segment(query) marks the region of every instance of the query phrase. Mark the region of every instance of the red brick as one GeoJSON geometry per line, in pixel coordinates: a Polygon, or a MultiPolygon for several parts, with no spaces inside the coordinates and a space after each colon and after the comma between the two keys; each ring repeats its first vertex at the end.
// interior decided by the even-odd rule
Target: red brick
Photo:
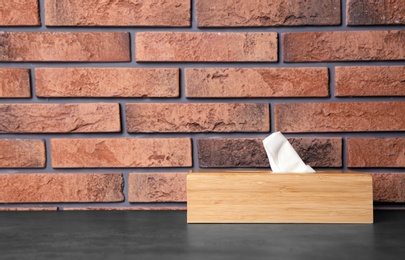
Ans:
{"type": "Polygon", "coordinates": [[[405,173],[373,173],[373,191],[374,201],[379,202],[386,202],[405,203],[405,173]]]}
{"type": "MultiPolygon", "coordinates": [[[[197,140],[197,146],[199,166],[203,168],[210,167],[270,167],[266,153],[263,146],[262,139],[258,138],[201,138],[197,140]]],[[[342,167],[342,138],[288,138],[293,147],[302,158],[304,162],[314,167],[342,167]]]]}
{"type": "Polygon", "coordinates": [[[343,67],[335,67],[335,95],[338,96],[405,96],[405,66],[347,66],[343,67]]]}
{"type": "Polygon", "coordinates": [[[119,132],[121,128],[120,125],[120,117],[119,104],[113,103],[83,103],[81,104],[0,104],[0,133],[69,133],[74,132],[78,133],[91,132],[119,132]]]}
{"type": "Polygon", "coordinates": [[[346,16],[348,25],[382,25],[401,24],[405,24],[405,2],[402,0],[379,1],[369,0],[348,0],[347,5],[347,12],[346,16]]]}
{"type": "Polygon", "coordinates": [[[329,80],[327,68],[256,68],[252,69],[244,68],[187,68],[185,77],[186,85],[186,96],[190,98],[206,98],[229,97],[325,97],[329,96],[329,80]]]}
{"type": "Polygon", "coordinates": [[[134,26],[185,27],[191,25],[190,18],[190,0],[178,0],[162,1],[148,0],[138,1],[134,0],[126,1],[93,1],[71,0],[45,0],[45,20],[47,26],[134,26]]]}
{"type": "Polygon", "coordinates": [[[338,25],[341,23],[340,12],[340,0],[324,0],[321,5],[318,0],[297,1],[293,0],[260,0],[238,1],[199,0],[196,3],[197,9],[198,27],[238,27],[261,26],[291,26],[314,25],[338,25]]]}
{"type": "Polygon", "coordinates": [[[0,22],[0,26],[40,26],[40,21],[38,4],[38,0],[17,0],[19,1],[13,0],[0,0],[0,18],[1,16],[0,22]]]}
{"type": "Polygon", "coordinates": [[[179,97],[179,69],[175,68],[171,69],[124,68],[40,68],[35,69],[36,89],[37,96],[44,97],[179,97]]]}
{"type": "Polygon", "coordinates": [[[283,34],[283,56],[285,62],[315,62],[338,61],[356,61],[387,60],[405,60],[405,49],[403,45],[405,41],[405,30],[397,31],[395,30],[387,31],[345,31],[323,32],[292,32],[283,34]]]}
{"type": "Polygon", "coordinates": [[[283,132],[346,132],[369,131],[405,131],[405,121],[403,116],[405,113],[405,102],[399,101],[394,101],[390,102],[345,102],[323,103],[300,103],[274,104],[275,122],[275,130],[283,132]]]}
{"type": "Polygon", "coordinates": [[[11,207],[13,208],[7,207],[9,208],[0,208],[0,211],[57,211],[58,209],[58,207],[11,207]]]}
{"type": "Polygon", "coordinates": [[[347,143],[348,167],[405,167],[405,138],[348,138],[347,143]]]}
{"type": "Polygon", "coordinates": [[[30,75],[30,69],[10,68],[0,68],[0,98],[31,98],[30,75]]]}
{"type": "Polygon", "coordinates": [[[277,55],[277,33],[269,32],[230,33],[168,32],[140,32],[136,34],[135,44],[136,50],[136,60],[139,62],[276,62],[278,58],[277,55]]]}
{"type": "Polygon", "coordinates": [[[23,139],[0,139],[0,168],[45,168],[46,159],[45,148],[45,143],[43,140],[23,139]]]}
{"type": "Polygon", "coordinates": [[[98,168],[109,167],[113,168],[124,167],[192,167],[192,159],[191,140],[188,138],[143,138],[139,139],[129,138],[122,138],[118,139],[110,138],[85,138],[81,139],[51,139],[51,146],[52,166],[55,168],[98,168]]]}
{"type": "Polygon", "coordinates": [[[179,104],[173,103],[169,104],[165,103],[145,103],[141,104],[126,104],[127,128],[127,132],[265,132],[269,131],[270,124],[269,105],[262,103],[199,103],[179,104]]]}
{"type": "Polygon", "coordinates": [[[33,62],[50,61],[55,62],[59,61],[72,62],[90,62],[131,61],[130,57],[129,34],[124,32],[31,32],[0,32],[0,45],[4,47],[0,49],[0,61],[21,62],[33,62]]]}
{"type": "Polygon", "coordinates": [[[171,210],[180,211],[187,210],[187,206],[150,206],[147,205],[143,206],[139,206],[119,207],[71,207],[73,208],[68,207],[64,207],[62,211],[164,211],[171,210]]]}
{"type": "Polygon", "coordinates": [[[130,173],[128,183],[128,198],[129,202],[186,202],[186,180],[187,172],[144,172],[146,173],[137,172],[135,173],[130,173]]]}
{"type": "Polygon", "coordinates": [[[39,203],[62,202],[119,202],[124,200],[123,187],[123,178],[122,174],[100,174],[96,173],[92,174],[84,174],[78,173],[66,174],[58,173],[50,174],[4,174],[0,175],[0,203],[39,203]]]}

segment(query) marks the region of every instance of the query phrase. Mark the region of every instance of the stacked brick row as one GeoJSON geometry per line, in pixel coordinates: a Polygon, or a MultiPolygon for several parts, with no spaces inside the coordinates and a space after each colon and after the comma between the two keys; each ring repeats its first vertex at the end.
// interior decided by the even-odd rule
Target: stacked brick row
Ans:
{"type": "Polygon", "coordinates": [[[405,203],[405,29],[405,2],[398,0],[387,1],[353,0],[300,1],[284,0],[217,1],[211,0],[136,1],[24,0],[18,1],[0,0],[0,68],[0,208],[4,210],[39,209],[186,209],[186,172],[193,169],[228,168],[268,168],[269,164],[261,142],[270,132],[280,131],[285,134],[306,163],[318,169],[347,169],[374,173],[374,201],[405,203]]]}

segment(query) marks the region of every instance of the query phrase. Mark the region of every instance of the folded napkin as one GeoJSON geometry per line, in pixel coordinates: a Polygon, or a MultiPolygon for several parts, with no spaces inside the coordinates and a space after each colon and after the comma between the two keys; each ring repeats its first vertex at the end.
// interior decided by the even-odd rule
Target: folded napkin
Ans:
{"type": "Polygon", "coordinates": [[[305,164],[289,142],[283,135],[281,132],[275,132],[263,140],[263,144],[267,154],[270,164],[273,173],[308,173],[315,172],[311,167],[305,164]]]}

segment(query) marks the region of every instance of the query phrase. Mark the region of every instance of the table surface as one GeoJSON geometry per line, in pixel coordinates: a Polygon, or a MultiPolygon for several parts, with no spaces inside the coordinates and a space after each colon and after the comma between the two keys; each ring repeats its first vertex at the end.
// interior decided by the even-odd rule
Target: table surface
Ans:
{"type": "Polygon", "coordinates": [[[59,211],[57,212],[0,212],[0,259],[173,259],[312,259],[405,259],[405,211],[374,211],[375,224],[186,224],[186,211],[59,211]]]}

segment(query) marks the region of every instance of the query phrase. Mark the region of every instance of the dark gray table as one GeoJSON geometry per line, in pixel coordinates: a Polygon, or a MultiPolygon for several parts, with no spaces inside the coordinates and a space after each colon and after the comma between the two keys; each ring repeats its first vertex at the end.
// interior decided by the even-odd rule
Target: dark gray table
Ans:
{"type": "Polygon", "coordinates": [[[71,212],[0,212],[0,259],[154,259],[312,259],[382,259],[405,259],[405,211],[375,211],[375,224],[253,224],[186,224],[186,212],[182,211],[81,211],[71,212]]]}

